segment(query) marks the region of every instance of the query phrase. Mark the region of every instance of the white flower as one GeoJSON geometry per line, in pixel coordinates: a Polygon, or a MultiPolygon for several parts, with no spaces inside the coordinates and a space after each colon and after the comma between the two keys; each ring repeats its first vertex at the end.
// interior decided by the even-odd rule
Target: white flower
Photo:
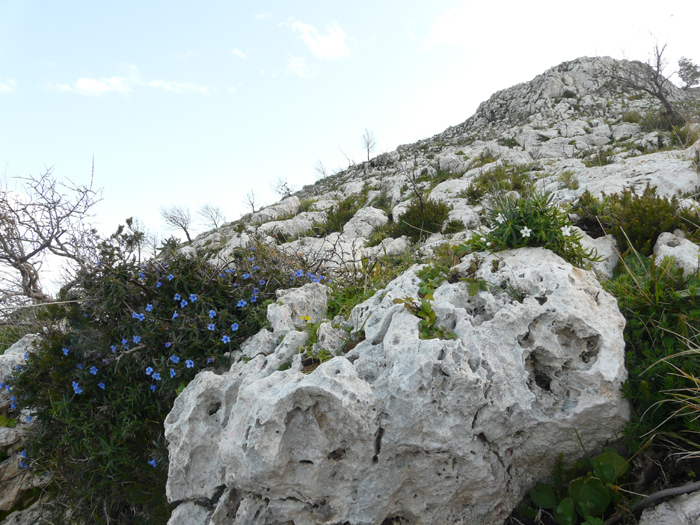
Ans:
{"type": "Polygon", "coordinates": [[[529,237],[531,233],[532,230],[525,226],[520,232],[523,237],[529,237]]]}
{"type": "Polygon", "coordinates": [[[565,237],[567,237],[571,235],[571,227],[569,226],[564,226],[560,228],[562,233],[565,237]]]}
{"type": "Polygon", "coordinates": [[[486,243],[487,248],[488,247],[491,247],[492,245],[492,241],[491,243],[490,241],[486,243]]]}
{"type": "Polygon", "coordinates": [[[495,220],[497,223],[501,224],[505,222],[505,220],[504,216],[500,213],[499,213],[495,220]]]}

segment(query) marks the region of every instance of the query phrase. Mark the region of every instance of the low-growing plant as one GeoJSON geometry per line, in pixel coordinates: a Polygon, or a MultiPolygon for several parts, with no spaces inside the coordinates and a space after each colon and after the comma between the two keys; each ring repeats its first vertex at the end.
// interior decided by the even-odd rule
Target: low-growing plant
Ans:
{"type": "Polygon", "coordinates": [[[514,137],[500,137],[497,141],[499,145],[510,148],[512,148],[520,145],[514,137]]]}
{"type": "Polygon", "coordinates": [[[617,298],[620,310],[626,320],[625,336],[626,364],[629,376],[623,387],[624,396],[632,403],[633,417],[625,431],[630,449],[635,450],[641,447],[653,433],[662,433],[667,441],[688,446],[693,442],[696,449],[700,450],[697,436],[700,431],[700,424],[693,413],[677,411],[677,405],[669,402],[669,393],[679,392],[688,387],[688,376],[700,377],[700,363],[694,354],[686,352],[687,348],[700,346],[698,327],[700,327],[700,281],[696,275],[687,278],[669,259],[661,261],[634,252],[623,259],[617,278],[602,284],[617,298]]]}
{"type": "Polygon", "coordinates": [[[677,113],[672,120],[669,118],[664,111],[656,110],[649,110],[644,116],[640,122],[641,127],[643,132],[664,131],[672,131],[674,126],[682,126],[686,123],[677,113]]]}
{"type": "Polygon", "coordinates": [[[481,167],[487,164],[495,162],[498,158],[488,149],[483,150],[472,162],[470,166],[470,169],[481,167]]]}
{"type": "Polygon", "coordinates": [[[577,180],[573,171],[568,170],[559,174],[557,178],[565,187],[574,190],[578,189],[579,185],[578,180],[577,180]]]}
{"type": "Polygon", "coordinates": [[[51,474],[51,488],[60,508],[70,509],[70,519],[85,522],[166,523],[171,509],[165,497],[168,459],[162,424],[176,396],[201,369],[227,367],[242,341],[259,330],[265,321],[264,301],[275,298],[275,289],[313,280],[298,267],[298,261],[259,241],[235,253],[229,263],[215,266],[199,257],[187,257],[167,248],[162,258],[139,265],[124,251],[125,235],[120,231],[100,246],[100,259],[78,275],[78,285],[58,303],[45,307],[46,328],[36,353],[29,354],[20,371],[9,380],[16,400],[10,418],[27,409],[37,423],[25,444],[27,468],[35,474],[51,474]]]}
{"type": "Polygon", "coordinates": [[[612,448],[606,448],[604,452],[592,458],[588,457],[577,462],[567,476],[561,454],[555,467],[554,487],[540,482],[536,487],[530,490],[531,501],[538,507],[551,511],[554,518],[559,525],[575,525],[583,520],[582,525],[604,525],[603,519],[611,504],[616,506],[626,503],[624,494],[620,487],[629,469],[629,463],[612,448]],[[570,479],[567,484],[566,478],[570,479]],[[583,475],[578,474],[583,471],[583,475]]]}
{"type": "Polygon", "coordinates": [[[604,229],[613,235],[623,252],[631,248],[646,256],[650,255],[659,235],[664,232],[680,229],[691,233],[697,230],[692,220],[692,211],[678,211],[678,201],[675,196],[670,199],[657,195],[655,187],[647,186],[640,195],[634,188],[624,190],[620,193],[598,198],[585,191],[571,210],[583,217],[600,221],[604,229]]]}
{"type": "Polygon", "coordinates": [[[594,153],[583,160],[584,165],[588,167],[600,167],[614,163],[613,156],[609,150],[599,149],[594,153]]]}
{"type": "Polygon", "coordinates": [[[642,119],[642,115],[637,111],[635,110],[633,111],[625,112],[622,118],[622,122],[633,123],[640,123],[642,119]]]}
{"type": "Polygon", "coordinates": [[[580,242],[582,236],[571,225],[567,212],[552,203],[552,195],[547,193],[534,193],[517,199],[505,194],[500,194],[495,197],[491,208],[487,210],[486,216],[492,226],[491,230],[475,235],[458,249],[459,254],[485,250],[493,252],[524,247],[544,247],[556,253],[573,265],[582,266],[590,262],[596,262],[601,260],[595,251],[584,249],[580,242]]]}
{"type": "Polygon", "coordinates": [[[532,170],[531,166],[499,166],[494,169],[481,173],[472,179],[469,188],[460,194],[460,197],[465,198],[472,204],[477,204],[485,195],[495,193],[501,191],[515,191],[523,193],[531,191],[533,187],[532,170]]]}
{"type": "Polygon", "coordinates": [[[396,219],[391,232],[392,237],[396,238],[405,235],[414,242],[426,237],[431,234],[440,232],[444,224],[448,217],[450,207],[441,201],[436,201],[425,199],[420,200],[416,198],[412,200],[410,204],[404,213],[396,219]]]}
{"type": "Polygon", "coordinates": [[[697,128],[692,128],[689,123],[682,126],[673,126],[670,134],[671,140],[671,147],[687,148],[694,144],[698,140],[700,133],[697,128]]]}
{"type": "Polygon", "coordinates": [[[466,230],[466,227],[463,221],[456,219],[450,221],[444,226],[443,231],[444,234],[455,234],[466,230]]]}
{"type": "Polygon", "coordinates": [[[351,220],[355,214],[364,204],[366,199],[366,195],[360,196],[351,195],[332,208],[327,212],[327,218],[325,222],[316,226],[316,235],[320,237],[326,236],[334,232],[341,232],[345,224],[351,220]]]}

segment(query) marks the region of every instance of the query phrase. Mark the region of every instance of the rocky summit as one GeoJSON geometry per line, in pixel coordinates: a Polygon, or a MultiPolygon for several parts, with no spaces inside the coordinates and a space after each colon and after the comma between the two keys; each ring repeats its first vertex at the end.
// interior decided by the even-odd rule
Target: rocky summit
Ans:
{"type": "MultiPolygon", "coordinates": [[[[421,338],[421,319],[405,302],[421,295],[419,272],[443,244],[455,245],[488,229],[485,217],[502,173],[519,173],[539,191],[551,193],[554,206],[574,203],[586,192],[594,196],[655,187],[658,195],[679,198],[679,206],[697,206],[692,196],[700,185],[697,160],[700,144],[674,148],[672,134],[646,130],[641,118],[659,105],[652,97],[609,88],[604,71],[618,62],[608,58],[582,58],[556,66],[530,81],[493,94],[469,120],[427,140],[404,146],[325,178],[276,204],[195,240],[186,250],[192,253],[214,248],[214,259],[223,260],[256,235],[317,261],[322,272],[367,271],[371,260],[390,254],[410,253],[417,263],[352,310],[348,318],[327,319],[327,287],[317,282],[284,292],[268,309],[269,327],[245,343],[241,358],[224,373],[203,372],[181,393],[165,423],[170,455],[168,500],[179,503],[169,524],[327,524],[434,523],[502,524],[533,484],[548,477],[560,453],[569,464],[586,451],[599,451],[618,437],[630,413],[620,389],[625,380],[623,318],[614,299],[598,281],[611,277],[618,260],[612,236],[582,234],[582,245],[596,250],[600,258],[586,268],[576,268],[544,247],[467,255],[451,268],[453,278],[432,290],[433,322],[451,337],[421,338]],[[449,210],[444,223],[458,225],[448,234],[444,228],[413,242],[409,236],[385,236],[386,225],[401,218],[419,192],[449,210]],[[302,351],[309,343],[308,320],[318,324],[312,347],[332,357],[310,372],[303,364],[302,351]],[[320,227],[347,202],[359,203],[340,229],[329,232],[320,227]],[[487,284],[471,290],[468,281],[487,284]]],[[[697,272],[698,246],[669,231],[658,239],[657,254],[677,257],[685,272],[697,272]]],[[[698,104],[698,93],[669,87],[669,98],[676,104],[698,104]]]]}

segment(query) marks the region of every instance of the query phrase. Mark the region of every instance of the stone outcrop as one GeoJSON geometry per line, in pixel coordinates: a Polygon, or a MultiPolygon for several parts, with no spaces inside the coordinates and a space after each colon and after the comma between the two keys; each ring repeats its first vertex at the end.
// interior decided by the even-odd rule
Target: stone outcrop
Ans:
{"type": "Polygon", "coordinates": [[[268,308],[274,332],[265,340],[283,339],[273,350],[234,364],[227,374],[200,373],[178,398],[166,422],[166,437],[170,443],[169,499],[188,506],[172,515],[171,525],[187,523],[178,516],[204,512],[191,506],[201,500],[217,501],[202,523],[271,524],[288,522],[374,524],[391,517],[402,517],[412,523],[501,523],[533,483],[548,474],[560,451],[570,461],[582,453],[575,430],[590,451],[616,437],[628,413],[619,389],[626,376],[624,365],[623,319],[613,299],[589,272],[577,269],[544,249],[524,249],[466,259],[455,270],[468,279],[481,279],[488,289],[470,296],[467,282],[443,283],[434,293],[433,307],[440,327],[455,334],[455,339],[420,339],[417,317],[398,301],[418,297],[417,266],[353,310],[350,320],[352,333],[365,337],[353,350],[324,363],[309,374],[302,373],[300,350],[308,336],[297,319],[303,315],[317,317],[326,297],[310,284],[268,308]]]}

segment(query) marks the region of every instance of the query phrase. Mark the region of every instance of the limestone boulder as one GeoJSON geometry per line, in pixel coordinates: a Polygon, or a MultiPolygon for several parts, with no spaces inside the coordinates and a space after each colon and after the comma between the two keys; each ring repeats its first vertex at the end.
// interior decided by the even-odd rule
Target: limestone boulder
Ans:
{"type": "Polygon", "coordinates": [[[643,512],[638,525],[695,525],[700,523],[700,492],[694,492],[694,493],[682,495],[660,504],[652,509],[648,509],[643,512]]]}
{"type": "Polygon", "coordinates": [[[384,211],[373,207],[368,207],[359,209],[350,221],[347,222],[343,228],[343,235],[347,240],[362,237],[368,238],[375,228],[383,226],[388,222],[388,217],[384,211]]]}
{"type": "Polygon", "coordinates": [[[250,217],[250,224],[260,224],[272,221],[280,220],[283,217],[289,217],[297,214],[301,206],[299,198],[294,195],[283,200],[279,203],[275,205],[267,207],[254,213],[250,217]]]}
{"type": "MultiPolygon", "coordinates": [[[[352,311],[349,323],[358,343],[349,353],[335,357],[304,374],[301,351],[308,339],[294,322],[280,322],[275,330],[286,333],[283,341],[268,355],[260,353],[248,362],[239,361],[223,376],[202,371],[178,398],[164,425],[171,455],[167,491],[170,501],[188,503],[224,490],[208,524],[346,523],[374,525],[388,518],[402,518],[413,524],[501,524],[533,483],[547,476],[560,452],[570,462],[582,454],[576,431],[590,453],[617,436],[629,413],[619,389],[625,379],[623,321],[614,299],[602,289],[592,273],[575,268],[545,249],[524,249],[491,255],[471,255],[454,270],[466,280],[439,285],[431,305],[437,320],[421,339],[418,316],[420,280],[415,266],[352,311]]],[[[283,307],[293,302],[279,297],[283,307]]]]}
{"type": "Polygon", "coordinates": [[[673,258],[676,266],[682,269],[685,276],[689,276],[695,274],[698,270],[699,247],[691,241],[669,232],[663,232],[658,238],[653,250],[653,252],[659,260],[667,257],[673,258]]]}

